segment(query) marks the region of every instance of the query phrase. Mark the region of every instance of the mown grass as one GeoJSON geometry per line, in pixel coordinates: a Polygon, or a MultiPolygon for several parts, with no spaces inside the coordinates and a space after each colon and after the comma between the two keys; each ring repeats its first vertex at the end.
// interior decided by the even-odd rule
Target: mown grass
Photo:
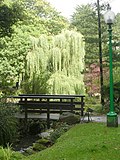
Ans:
{"type": "Polygon", "coordinates": [[[9,147],[5,150],[3,150],[2,146],[0,149],[0,160],[120,160],[120,126],[117,128],[110,128],[106,127],[106,124],[98,123],[88,123],[84,124],[79,124],[70,129],[70,130],[60,137],[55,144],[51,147],[42,151],[27,157],[26,157],[19,153],[11,151],[9,147]]]}
{"type": "Polygon", "coordinates": [[[108,128],[107,129],[106,124],[98,123],[90,123],[86,124],[79,124],[72,128],[58,139],[56,144],[49,148],[33,155],[26,158],[24,159],[27,160],[120,160],[120,127],[116,128],[108,128]]]}

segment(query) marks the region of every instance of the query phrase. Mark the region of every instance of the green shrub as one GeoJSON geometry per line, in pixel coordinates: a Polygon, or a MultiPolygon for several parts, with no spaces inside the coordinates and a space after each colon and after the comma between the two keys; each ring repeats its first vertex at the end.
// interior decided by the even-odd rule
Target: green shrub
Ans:
{"type": "Polygon", "coordinates": [[[47,148],[46,146],[40,143],[34,143],[33,146],[33,150],[38,151],[39,151],[43,150],[47,148]]]}
{"type": "MultiPolygon", "coordinates": [[[[28,132],[30,135],[34,135],[38,134],[42,131],[45,131],[47,124],[46,126],[46,121],[44,121],[36,119],[29,119],[27,123],[27,126],[28,132]]],[[[24,129],[24,128],[23,127],[23,129],[24,129]]]]}
{"type": "Polygon", "coordinates": [[[7,148],[0,147],[0,160],[22,160],[24,156],[21,154],[17,152],[12,151],[11,146],[7,145],[7,148]]]}
{"type": "MultiPolygon", "coordinates": [[[[114,101],[115,111],[119,113],[120,111],[120,82],[118,82],[114,83],[114,87],[113,85],[114,89],[114,101]]],[[[107,111],[109,110],[110,96],[110,88],[109,84],[105,86],[104,87],[104,94],[105,106],[104,106],[107,111]]]]}
{"type": "Polygon", "coordinates": [[[0,145],[5,146],[6,146],[7,143],[13,143],[15,140],[15,138],[17,134],[17,121],[14,115],[15,111],[15,108],[13,106],[9,106],[5,104],[0,104],[0,145]]]}
{"type": "Polygon", "coordinates": [[[70,125],[69,125],[65,123],[61,123],[58,127],[59,128],[55,129],[55,131],[51,133],[50,138],[51,142],[55,143],[58,138],[64,133],[70,129],[70,125]]]}

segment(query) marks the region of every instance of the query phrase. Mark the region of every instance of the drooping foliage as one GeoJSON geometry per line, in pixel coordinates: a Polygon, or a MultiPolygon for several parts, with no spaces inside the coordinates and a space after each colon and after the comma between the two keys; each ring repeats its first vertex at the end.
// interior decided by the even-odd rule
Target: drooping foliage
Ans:
{"type": "MultiPolygon", "coordinates": [[[[26,73],[25,77],[28,77],[28,81],[32,81],[32,83],[37,75],[38,78],[40,74],[44,72],[47,76],[46,81],[46,83],[49,87],[47,92],[55,94],[71,94],[84,93],[83,73],[82,75],[82,73],[84,69],[84,58],[85,54],[84,47],[83,37],[81,34],[74,31],[70,31],[66,30],[67,31],[62,31],[62,33],[58,35],[54,36],[48,36],[42,35],[38,38],[32,38],[33,47],[31,51],[28,53],[27,58],[26,73]]],[[[37,88],[38,90],[37,92],[41,93],[41,92],[40,88],[37,88]]],[[[32,94],[35,90],[31,90],[32,94]]],[[[39,85],[37,83],[33,85],[39,85]]],[[[43,81],[43,79],[40,80],[43,81]]],[[[35,86],[33,87],[36,88],[35,86]]]]}

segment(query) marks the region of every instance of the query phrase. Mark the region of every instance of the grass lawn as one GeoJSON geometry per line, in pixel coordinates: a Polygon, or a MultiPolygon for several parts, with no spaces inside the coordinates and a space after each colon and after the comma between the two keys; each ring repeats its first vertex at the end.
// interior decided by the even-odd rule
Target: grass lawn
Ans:
{"type": "Polygon", "coordinates": [[[27,160],[120,160],[120,126],[117,128],[108,128],[107,129],[106,124],[100,123],[88,123],[84,124],[79,124],[75,126],[72,128],[58,139],[56,144],[49,148],[33,155],[26,158],[24,159],[27,160]]]}

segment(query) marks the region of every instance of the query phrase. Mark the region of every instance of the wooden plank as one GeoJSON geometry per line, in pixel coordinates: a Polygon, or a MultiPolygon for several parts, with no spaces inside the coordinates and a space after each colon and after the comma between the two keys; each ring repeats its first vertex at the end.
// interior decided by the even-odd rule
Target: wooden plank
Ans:
{"type": "Polygon", "coordinates": [[[27,113],[30,109],[38,111],[36,110],[46,110],[46,112],[47,112],[48,107],[50,111],[52,109],[55,110],[62,110],[60,111],[65,110],[70,110],[68,111],[74,110],[78,110],[80,109],[71,108],[71,106],[61,107],[62,106],[56,107],[54,107],[50,106],[52,107],[47,106],[43,107],[39,108],[41,107],[32,107],[28,106],[30,107],[23,107],[21,108],[22,112],[24,110],[25,112],[26,108],[27,108],[27,113]]]}
{"type": "MultiPolygon", "coordinates": [[[[27,125],[27,111],[28,113],[27,109],[27,105],[25,108],[25,122],[27,125]]],[[[27,99],[25,99],[25,106],[27,102],[27,99]]]]}
{"type": "Polygon", "coordinates": [[[85,115],[84,114],[83,111],[84,113],[84,98],[82,96],[81,101],[81,116],[85,115]]]}
{"type": "Polygon", "coordinates": [[[75,97],[74,96],[70,96],[58,95],[60,96],[56,95],[52,96],[53,95],[49,95],[35,96],[31,96],[28,95],[24,96],[13,96],[8,98],[24,99],[26,98],[29,99],[75,99],[75,97]]]}
{"type": "MultiPolygon", "coordinates": [[[[21,105],[26,104],[24,103],[31,104],[38,104],[36,105],[42,104],[40,105],[44,104],[42,105],[47,104],[47,101],[28,101],[28,99],[25,103],[25,101],[19,101],[18,104],[21,105]]],[[[57,101],[49,101],[50,106],[52,104],[58,105],[61,104],[62,105],[69,104],[67,105],[74,104],[72,105],[76,104],[72,99],[72,103],[71,101],[61,101],[63,102],[57,101]]],[[[81,103],[76,103],[79,104],[81,103]]]]}
{"type": "Polygon", "coordinates": [[[25,95],[29,96],[33,96],[31,97],[36,96],[44,96],[45,95],[50,97],[51,95],[51,97],[54,96],[58,96],[71,97],[85,97],[85,95],[77,94],[78,95],[73,95],[59,94],[19,94],[19,96],[27,96],[25,95]]]}
{"type": "Polygon", "coordinates": [[[63,104],[59,103],[52,103],[46,104],[48,103],[41,103],[43,104],[39,103],[38,104],[34,103],[36,104],[32,103],[33,104],[29,103],[21,103],[18,105],[22,106],[22,108],[28,107],[28,108],[32,107],[30,108],[39,108],[37,109],[42,108],[47,108],[48,105],[50,109],[51,108],[58,108],[62,107],[63,108],[68,107],[70,110],[72,106],[74,109],[75,105],[74,104],[68,103],[61,103],[63,104]]]}
{"type": "MultiPolygon", "coordinates": [[[[45,110],[28,110],[28,114],[31,113],[47,113],[47,111],[45,110]]],[[[61,110],[63,111],[57,110],[50,110],[50,114],[53,113],[58,113],[62,114],[63,112],[67,112],[71,110],[61,110]]],[[[23,112],[25,111],[21,112],[21,113],[25,113],[23,112]]],[[[74,114],[74,111],[73,112],[74,114]]]]}
{"type": "Polygon", "coordinates": [[[49,99],[47,99],[47,127],[49,130],[50,126],[50,114],[49,103],[49,99]]]}

